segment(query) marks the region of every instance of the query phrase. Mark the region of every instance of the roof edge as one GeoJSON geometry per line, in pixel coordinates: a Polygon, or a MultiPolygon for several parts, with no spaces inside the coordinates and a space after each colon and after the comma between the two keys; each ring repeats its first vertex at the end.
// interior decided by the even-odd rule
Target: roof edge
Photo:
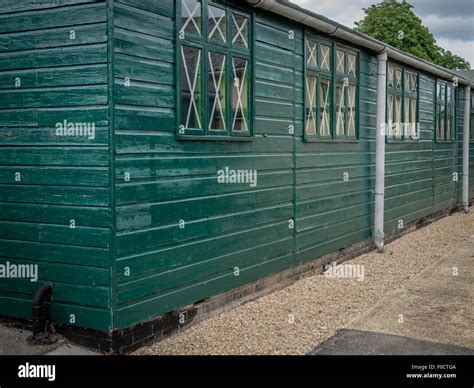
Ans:
{"type": "Polygon", "coordinates": [[[458,78],[458,84],[467,85],[474,88],[474,83],[469,79],[462,76],[457,72],[432,63],[393,47],[359,32],[353,30],[341,24],[299,6],[286,0],[245,0],[252,6],[266,10],[308,26],[324,33],[366,48],[378,54],[386,52],[388,57],[407,64],[418,69],[431,73],[441,78],[450,79],[458,78]]]}

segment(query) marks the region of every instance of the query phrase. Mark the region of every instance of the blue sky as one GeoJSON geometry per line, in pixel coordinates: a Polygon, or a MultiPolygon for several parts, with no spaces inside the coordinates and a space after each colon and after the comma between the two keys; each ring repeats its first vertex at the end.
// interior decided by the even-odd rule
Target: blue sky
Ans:
{"type": "MultiPolygon", "coordinates": [[[[438,44],[454,53],[463,57],[470,62],[472,68],[474,68],[474,0],[408,0],[414,7],[413,11],[419,16],[424,25],[428,27],[434,35],[438,44]]],[[[354,21],[361,20],[364,16],[362,8],[366,8],[372,4],[380,2],[382,0],[292,0],[292,2],[336,21],[349,27],[354,27],[354,21]]]]}

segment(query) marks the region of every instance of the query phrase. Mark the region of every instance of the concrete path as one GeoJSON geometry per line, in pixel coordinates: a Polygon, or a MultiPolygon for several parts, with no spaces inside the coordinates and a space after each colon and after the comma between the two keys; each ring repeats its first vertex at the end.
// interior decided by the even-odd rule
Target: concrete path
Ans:
{"type": "Polygon", "coordinates": [[[9,355],[99,355],[100,353],[87,349],[83,347],[71,344],[61,337],[57,336],[57,342],[50,345],[39,345],[31,346],[27,344],[27,338],[32,334],[31,331],[19,329],[14,327],[10,327],[0,323],[0,356],[9,355]]]}
{"type": "Polygon", "coordinates": [[[311,354],[474,354],[474,235],[454,248],[452,252],[421,272],[396,291],[387,295],[373,307],[358,317],[348,325],[348,330],[342,330],[314,350],[311,354]]]}

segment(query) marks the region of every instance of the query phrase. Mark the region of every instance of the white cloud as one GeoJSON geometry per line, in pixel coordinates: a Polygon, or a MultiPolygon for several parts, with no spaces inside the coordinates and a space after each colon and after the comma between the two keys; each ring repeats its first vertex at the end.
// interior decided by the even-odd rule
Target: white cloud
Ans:
{"type": "Polygon", "coordinates": [[[437,41],[438,45],[442,47],[451,51],[452,53],[460,56],[467,60],[471,64],[471,68],[474,68],[474,41],[470,41],[452,40],[442,38],[437,41]]]}
{"type": "MultiPolygon", "coordinates": [[[[472,0],[451,0],[448,2],[445,0],[412,0],[415,5],[414,10],[418,15],[422,21],[433,33],[439,45],[455,54],[464,58],[470,62],[472,68],[474,68],[474,30],[473,26],[474,12],[474,8],[472,0]],[[451,8],[452,11],[447,15],[446,8],[451,8]]],[[[366,8],[375,3],[382,2],[379,0],[292,0],[292,2],[312,11],[336,21],[351,28],[354,28],[354,22],[363,19],[364,15],[362,8],[366,8]]]]}

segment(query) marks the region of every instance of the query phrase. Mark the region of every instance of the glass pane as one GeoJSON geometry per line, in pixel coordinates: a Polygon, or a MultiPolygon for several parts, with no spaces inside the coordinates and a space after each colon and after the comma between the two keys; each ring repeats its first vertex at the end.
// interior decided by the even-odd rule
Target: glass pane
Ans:
{"type": "Polygon", "coordinates": [[[411,88],[412,92],[416,92],[417,90],[417,75],[415,74],[411,74],[411,88]]]}
{"type": "Polygon", "coordinates": [[[448,106],[447,112],[446,125],[446,140],[452,139],[451,138],[451,126],[452,120],[451,111],[448,106]]]}
{"type": "Polygon", "coordinates": [[[181,79],[181,85],[182,113],[181,124],[186,128],[201,129],[202,96],[201,85],[201,50],[196,48],[183,45],[181,49],[182,58],[181,79]]]}
{"type": "Polygon", "coordinates": [[[316,91],[317,81],[317,77],[310,75],[306,75],[306,95],[305,99],[306,115],[306,128],[305,130],[307,135],[316,135],[316,106],[317,102],[316,98],[317,96],[316,91]]]}
{"type": "MultiPolygon", "coordinates": [[[[408,123],[410,119],[410,97],[405,97],[404,102],[404,123],[408,123]]],[[[408,133],[404,134],[407,135],[408,135],[408,133]]]]}
{"type": "Polygon", "coordinates": [[[412,89],[411,82],[411,74],[408,72],[406,72],[405,75],[405,91],[408,93],[410,93],[412,89]]]}
{"type": "Polygon", "coordinates": [[[357,72],[357,56],[353,54],[349,54],[348,57],[348,71],[349,75],[356,76],[357,72]]]}
{"type": "Polygon", "coordinates": [[[355,116],[356,112],[356,87],[353,85],[349,85],[348,94],[348,119],[347,117],[348,123],[348,136],[350,136],[355,137],[356,135],[355,116]]]}
{"type": "Polygon", "coordinates": [[[440,113],[439,120],[440,126],[439,131],[440,129],[440,134],[439,138],[441,139],[445,139],[445,108],[442,104],[442,106],[440,106],[440,113]]]}
{"type": "Polygon", "coordinates": [[[189,33],[195,35],[201,36],[202,21],[201,0],[182,0],[182,8],[181,12],[182,24],[182,32],[189,33]]]}
{"type": "Polygon", "coordinates": [[[330,62],[331,64],[330,58],[330,54],[331,50],[330,47],[322,44],[320,46],[320,68],[324,70],[330,70],[330,62]]]}
{"type": "Polygon", "coordinates": [[[402,88],[402,73],[401,69],[396,69],[395,74],[395,84],[396,88],[401,90],[402,88]]]}
{"type": "Polygon", "coordinates": [[[232,44],[235,46],[245,48],[249,48],[249,19],[246,17],[239,14],[234,13],[232,16],[232,27],[233,25],[232,32],[233,37],[232,40],[232,44]]]}
{"type": "Polygon", "coordinates": [[[330,136],[330,111],[331,107],[330,102],[331,89],[329,80],[321,79],[319,89],[319,127],[321,136],[330,136]]]}
{"type": "Polygon", "coordinates": [[[410,117],[410,121],[413,126],[416,126],[416,113],[417,108],[416,99],[414,98],[411,99],[410,117]]]}
{"type": "Polygon", "coordinates": [[[221,54],[209,52],[209,59],[208,91],[209,105],[208,103],[209,110],[208,114],[209,120],[209,129],[216,130],[226,130],[226,70],[226,56],[221,54]]]}
{"type": "Polygon", "coordinates": [[[222,9],[212,6],[208,6],[208,23],[209,39],[221,43],[226,43],[227,41],[226,33],[227,33],[226,15],[226,11],[222,9]]]}
{"type": "Polygon", "coordinates": [[[402,110],[402,100],[401,96],[395,96],[395,115],[394,122],[395,126],[394,131],[394,136],[397,137],[401,137],[402,133],[402,124],[401,120],[402,110]]]}
{"type": "Polygon", "coordinates": [[[474,113],[471,113],[470,123],[471,129],[471,139],[474,139],[474,113]]]}
{"type": "Polygon", "coordinates": [[[440,98],[440,115],[439,119],[440,123],[440,139],[444,140],[445,138],[445,128],[446,102],[446,88],[443,84],[441,87],[440,98]]]}
{"type": "Polygon", "coordinates": [[[317,68],[317,42],[311,41],[312,40],[307,40],[306,45],[306,49],[307,65],[308,67],[317,68]]]}
{"type": "Polygon", "coordinates": [[[455,110],[454,103],[451,107],[451,113],[450,134],[449,138],[452,139],[456,138],[455,137],[455,110]]]}
{"type": "Polygon", "coordinates": [[[336,57],[336,70],[338,73],[345,74],[345,52],[340,50],[337,50],[336,57]]]}
{"type": "Polygon", "coordinates": [[[390,66],[388,68],[388,86],[393,88],[394,86],[394,68],[390,66]]]}
{"type": "Polygon", "coordinates": [[[232,118],[233,116],[232,127],[232,131],[249,131],[248,115],[249,113],[249,81],[248,83],[249,76],[248,61],[240,58],[233,58],[233,77],[232,100],[232,118]]]}
{"type": "Polygon", "coordinates": [[[394,111],[393,107],[394,103],[394,96],[391,94],[388,95],[387,108],[387,119],[388,129],[387,133],[389,137],[393,137],[393,127],[392,129],[393,123],[393,117],[394,111]]]}
{"type": "Polygon", "coordinates": [[[337,82],[336,87],[336,136],[340,136],[344,135],[345,131],[345,97],[346,87],[343,82],[337,82]]]}

